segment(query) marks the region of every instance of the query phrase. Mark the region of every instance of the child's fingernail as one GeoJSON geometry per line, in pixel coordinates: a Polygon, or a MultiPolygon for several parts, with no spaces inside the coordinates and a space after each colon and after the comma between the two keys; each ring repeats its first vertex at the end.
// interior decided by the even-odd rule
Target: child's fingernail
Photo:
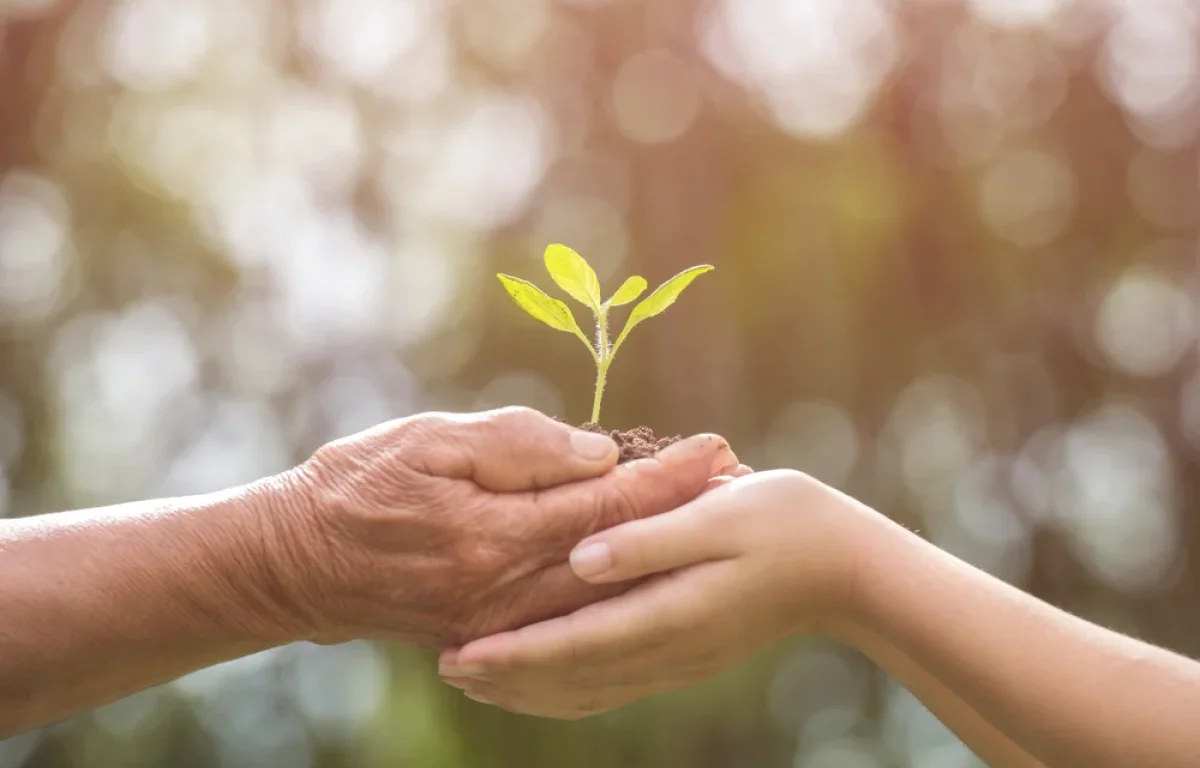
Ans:
{"type": "Polygon", "coordinates": [[[612,556],[611,549],[608,544],[601,542],[595,542],[582,545],[574,550],[570,556],[570,564],[575,573],[582,578],[594,577],[602,574],[612,567],[612,556]]]}
{"type": "Polygon", "coordinates": [[[439,670],[439,674],[443,677],[477,677],[484,671],[480,668],[475,666],[467,665],[460,666],[456,665],[442,665],[439,670]]]}

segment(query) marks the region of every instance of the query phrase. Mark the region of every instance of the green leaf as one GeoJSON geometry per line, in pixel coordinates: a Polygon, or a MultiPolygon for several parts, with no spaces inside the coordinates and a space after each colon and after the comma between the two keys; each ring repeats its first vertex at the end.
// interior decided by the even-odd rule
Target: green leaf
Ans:
{"type": "Polygon", "coordinates": [[[611,354],[615,355],[617,350],[634,327],[643,321],[660,314],[673,305],[679,296],[697,277],[714,269],[711,265],[700,265],[685,270],[665,282],[634,308],[625,327],[613,347],[611,354]]]}
{"type": "Polygon", "coordinates": [[[536,319],[557,330],[583,336],[582,332],[576,322],[568,306],[563,302],[546,295],[543,291],[530,282],[504,274],[498,274],[499,278],[507,291],[517,304],[530,315],[536,319]]]}
{"type": "Polygon", "coordinates": [[[578,301],[598,312],[601,304],[600,284],[597,275],[589,264],[575,251],[563,245],[554,244],[547,247],[544,258],[547,269],[557,285],[578,301]]]}
{"type": "Polygon", "coordinates": [[[631,303],[641,296],[648,286],[647,280],[639,276],[635,276],[627,279],[611,298],[606,302],[605,306],[611,307],[618,306],[622,306],[631,303]]]}

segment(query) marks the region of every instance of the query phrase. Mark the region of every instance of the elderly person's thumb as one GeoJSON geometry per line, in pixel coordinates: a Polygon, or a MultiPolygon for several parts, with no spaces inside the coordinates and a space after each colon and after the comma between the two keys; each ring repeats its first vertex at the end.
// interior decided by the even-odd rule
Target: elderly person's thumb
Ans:
{"type": "MultiPolygon", "coordinates": [[[[601,477],[616,466],[620,454],[616,444],[609,436],[577,429],[534,410],[525,408],[506,408],[498,410],[452,417],[452,426],[441,424],[437,440],[424,441],[423,455],[416,458],[422,468],[435,476],[469,479],[481,487],[496,492],[513,492],[544,489],[601,477]]],[[[702,463],[701,473],[707,472],[704,479],[729,474],[738,467],[737,459],[725,440],[713,436],[702,436],[699,449],[686,455],[692,471],[702,463]]]]}
{"type": "Polygon", "coordinates": [[[544,489],[598,477],[607,473],[617,464],[619,453],[616,443],[608,436],[577,429],[532,409],[516,407],[450,417],[450,425],[441,424],[436,440],[423,441],[423,455],[415,458],[422,469],[435,476],[471,480],[482,488],[496,492],[514,492],[544,489]]]}

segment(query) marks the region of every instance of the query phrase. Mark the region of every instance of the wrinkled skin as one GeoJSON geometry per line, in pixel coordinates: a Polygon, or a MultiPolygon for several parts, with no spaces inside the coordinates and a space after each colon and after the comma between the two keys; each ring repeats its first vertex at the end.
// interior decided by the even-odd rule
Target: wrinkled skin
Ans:
{"type": "Polygon", "coordinates": [[[652,459],[616,466],[617,449],[610,441],[592,444],[599,452],[586,457],[572,450],[574,429],[528,409],[514,408],[473,415],[428,414],[393,422],[325,446],[286,479],[303,503],[279,512],[281,555],[274,560],[278,587],[307,637],[326,644],[364,636],[441,648],[557,616],[627,590],[629,585],[589,585],[574,575],[566,560],[577,541],[614,525],[667,512],[699,496],[713,477],[731,472],[738,464],[724,439],[714,436],[692,437],[652,459]]]}

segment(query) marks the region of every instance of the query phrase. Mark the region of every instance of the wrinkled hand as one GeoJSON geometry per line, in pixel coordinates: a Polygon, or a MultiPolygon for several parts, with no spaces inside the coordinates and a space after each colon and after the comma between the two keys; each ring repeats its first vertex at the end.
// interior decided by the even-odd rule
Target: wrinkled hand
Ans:
{"type": "Polygon", "coordinates": [[[851,603],[853,575],[852,537],[845,524],[855,518],[853,501],[798,472],[773,471],[736,479],[718,479],[709,493],[673,512],[623,525],[583,541],[570,558],[576,572],[596,585],[653,577],[631,591],[563,617],[480,640],[442,654],[441,671],[445,680],[479,701],[524,714],[574,719],[620,707],[645,697],[702,681],[746,660],[789,634],[815,631],[851,603]]]}
{"type": "Polygon", "coordinates": [[[696,498],[713,476],[727,472],[738,463],[723,438],[701,435],[677,444],[653,459],[616,466],[618,450],[610,438],[574,429],[533,410],[515,408],[470,415],[427,414],[390,423],[323,447],[288,478],[292,496],[305,499],[279,516],[284,546],[275,568],[279,590],[310,638],[324,643],[362,637],[390,639],[440,648],[564,614],[627,589],[627,585],[589,585],[574,575],[567,562],[570,549],[582,538],[618,524],[663,513],[696,498]]]}

